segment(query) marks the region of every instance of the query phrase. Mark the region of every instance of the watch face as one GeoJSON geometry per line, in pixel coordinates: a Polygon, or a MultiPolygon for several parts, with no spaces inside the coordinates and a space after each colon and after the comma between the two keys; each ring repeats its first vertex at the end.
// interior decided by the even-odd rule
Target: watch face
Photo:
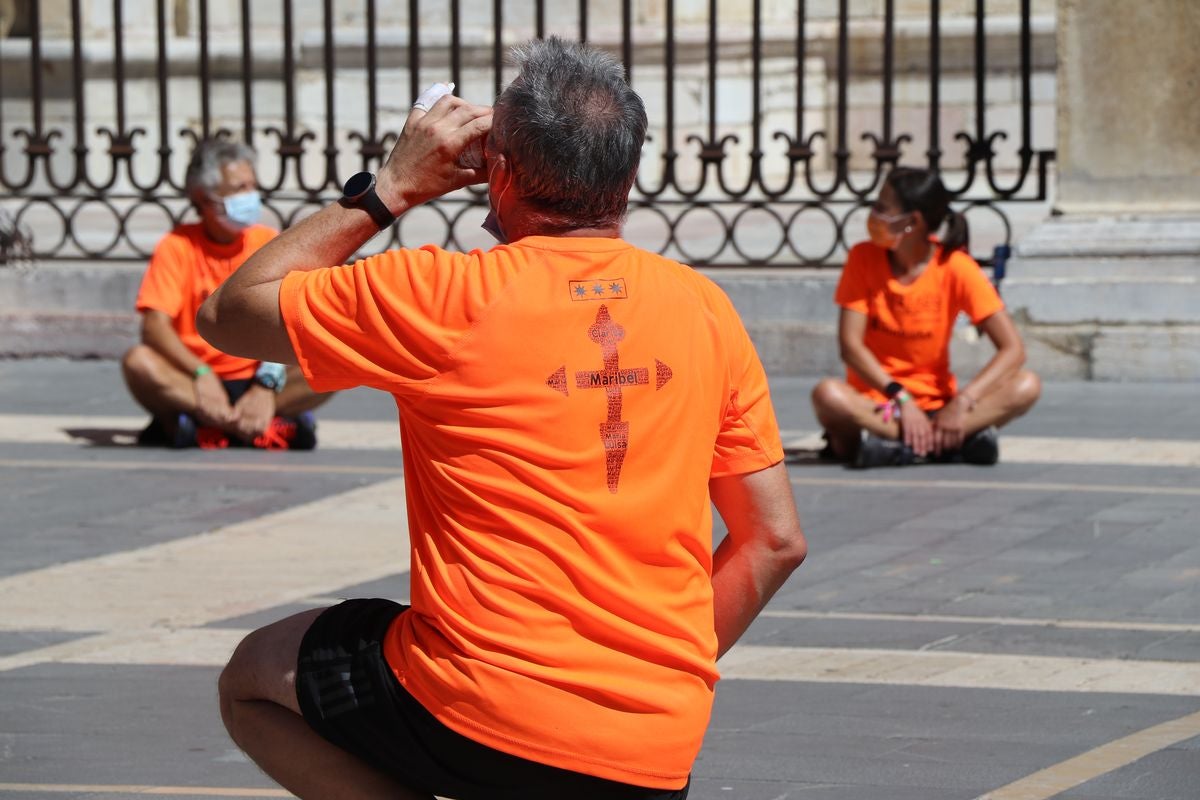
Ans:
{"type": "Polygon", "coordinates": [[[350,200],[357,200],[371,188],[374,178],[372,173],[363,171],[351,176],[346,182],[343,189],[343,196],[350,200]]]}
{"type": "Polygon", "coordinates": [[[256,375],[254,379],[255,381],[264,387],[273,391],[278,389],[278,381],[273,375],[265,374],[263,375],[256,375]]]}

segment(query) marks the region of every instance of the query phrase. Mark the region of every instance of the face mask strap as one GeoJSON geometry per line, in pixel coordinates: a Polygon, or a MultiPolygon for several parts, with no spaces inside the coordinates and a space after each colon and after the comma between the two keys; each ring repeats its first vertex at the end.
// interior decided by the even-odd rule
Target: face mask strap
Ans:
{"type": "MultiPolygon", "coordinates": [[[[504,196],[511,185],[513,178],[511,169],[509,173],[509,178],[481,226],[502,244],[507,243],[507,238],[502,229],[497,211],[504,196]]],[[[489,171],[489,184],[494,170],[494,166],[489,171]]]]}

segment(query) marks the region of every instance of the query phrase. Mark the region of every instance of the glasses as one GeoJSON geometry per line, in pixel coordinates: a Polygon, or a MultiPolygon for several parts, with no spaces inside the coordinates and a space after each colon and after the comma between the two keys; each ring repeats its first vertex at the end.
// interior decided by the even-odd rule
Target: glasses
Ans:
{"type": "Polygon", "coordinates": [[[883,214],[877,207],[872,206],[870,213],[871,216],[887,224],[894,224],[910,216],[912,212],[902,212],[898,214],[890,215],[883,214]]]}

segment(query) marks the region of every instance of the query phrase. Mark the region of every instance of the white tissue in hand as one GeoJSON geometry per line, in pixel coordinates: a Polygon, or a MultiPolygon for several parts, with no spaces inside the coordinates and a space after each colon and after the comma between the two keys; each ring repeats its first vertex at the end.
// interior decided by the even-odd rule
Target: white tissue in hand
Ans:
{"type": "Polygon", "coordinates": [[[443,83],[439,82],[432,85],[423,92],[420,95],[413,104],[414,109],[418,107],[426,111],[430,110],[436,102],[444,96],[452,93],[454,88],[454,83],[443,83]]]}

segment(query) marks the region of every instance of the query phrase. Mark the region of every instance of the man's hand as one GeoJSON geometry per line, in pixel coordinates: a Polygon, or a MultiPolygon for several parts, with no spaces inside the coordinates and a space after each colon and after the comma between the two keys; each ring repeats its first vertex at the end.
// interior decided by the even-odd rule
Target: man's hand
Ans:
{"type": "Polygon", "coordinates": [[[225,429],[233,419],[233,410],[223,383],[216,373],[210,371],[194,379],[193,386],[195,400],[194,415],[201,425],[225,429]]]}
{"type": "Polygon", "coordinates": [[[264,432],[275,415],[276,405],[276,395],[274,391],[258,384],[252,384],[233,406],[233,420],[236,435],[249,442],[264,432]]]}
{"type": "Polygon", "coordinates": [[[902,438],[905,444],[912,448],[915,454],[922,457],[926,456],[934,448],[934,429],[927,416],[924,412],[914,401],[910,401],[901,409],[900,423],[902,438]]]}
{"type": "Polygon", "coordinates": [[[933,423],[934,433],[933,450],[939,454],[945,451],[952,451],[958,449],[961,445],[964,437],[967,411],[966,404],[959,397],[955,397],[944,406],[938,413],[933,423]]]}
{"type": "Polygon", "coordinates": [[[445,95],[427,112],[417,107],[412,110],[390,156],[377,176],[376,192],[393,213],[406,209],[460,188],[487,180],[486,165],[477,169],[465,168],[456,163],[460,156],[472,141],[487,135],[491,128],[492,111],[490,107],[473,105],[453,95],[445,95]]]}

